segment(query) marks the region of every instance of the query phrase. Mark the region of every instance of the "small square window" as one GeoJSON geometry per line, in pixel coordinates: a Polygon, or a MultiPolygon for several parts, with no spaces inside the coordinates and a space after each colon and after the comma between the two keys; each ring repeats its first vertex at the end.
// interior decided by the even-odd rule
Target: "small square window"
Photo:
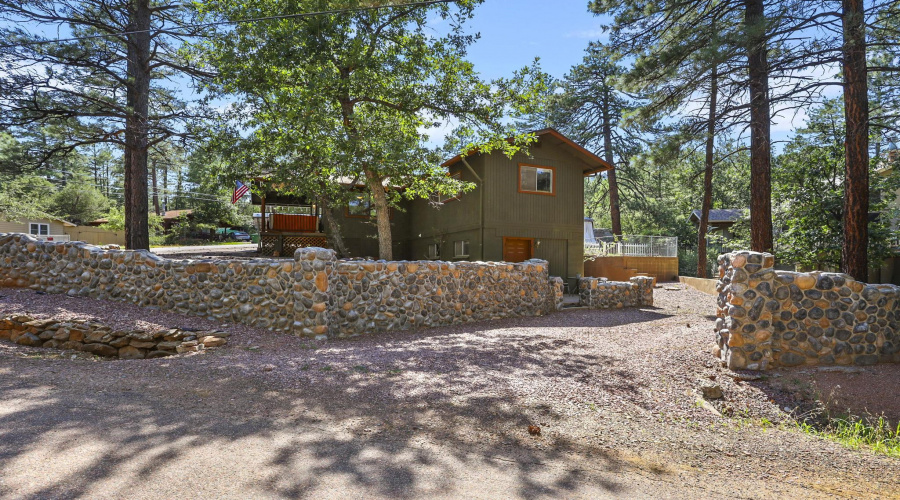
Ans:
{"type": "Polygon", "coordinates": [[[519,174],[519,192],[555,195],[555,170],[551,167],[543,167],[521,164],[519,174]]]}
{"type": "Polygon", "coordinates": [[[460,258],[465,257],[469,257],[469,240],[459,240],[454,242],[454,257],[460,258]]]}

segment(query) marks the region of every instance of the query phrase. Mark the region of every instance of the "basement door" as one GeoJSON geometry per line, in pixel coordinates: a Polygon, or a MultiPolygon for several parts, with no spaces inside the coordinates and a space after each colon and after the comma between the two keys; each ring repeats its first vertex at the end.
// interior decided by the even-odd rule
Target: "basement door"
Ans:
{"type": "Polygon", "coordinates": [[[522,262],[531,259],[533,255],[533,239],[527,238],[515,238],[503,237],[503,260],[507,262],[514,262],[512,263],[522,262]]]}

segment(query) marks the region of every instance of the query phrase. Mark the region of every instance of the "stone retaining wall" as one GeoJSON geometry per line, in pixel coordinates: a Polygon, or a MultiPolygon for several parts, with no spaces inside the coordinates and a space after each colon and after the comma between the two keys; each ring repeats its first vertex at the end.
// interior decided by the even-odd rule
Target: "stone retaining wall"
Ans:
{"type": "Polygon", "coordinates": [[[65,321],[58,321],[50,319],[35,319],[26,315],[15,315],[0,318],[0,340],[8,340],[21,345],[82,351],[105,357],[115,357],[123,359],[138,359],[162,357],[178,353],[191,352],[225,345],[229,334],[216,331],[188,331],[176,328],[156,331],[132,330],[116,330],[98,323],[79,320],[65,321]]]}
{"type": "Polygon", "coordinates": [[[579,280],[579,290],[582,305],[596,309],[649,306],[653,306],[653,277],[634,277],[627,282],[609,281],[604,278],[583,278],[579,280]]]}
{"type": "Polygon", "coordinates": [[[331,306],[330,330],[340,336],[351,335],[361,332],[379,332],[421,327],[433,327],[481,320],[540,315],[548,313],[548,301],[551,300],[547,261],[533,260],[517,264],[497,262],[384,262],[362,261],[336,262],[330,275],[329,286],[329,298],[331,306]]]}
{"type": "Polygon", "coordinates": [[[244,261],[212,260],[167,260],[145,251],[106,250],[80,242],[41,242],[26,234],[0,234],[0,285],[109,300],[120,300],[155,308],[224,321],[237,322],[310,337],[344,336],[507,317],[538,316],[554,311],[561,300],[555,296],[557,284],[551,282],[546,261],[536,260],[519,263],[336,261],[334,251],[309,247],[296,251],[293,261],[268,259],[244,261]]]}
{"type": "Polygon", "coordinates": [[[719,256],[718,309],[715,330],[717,334],[717,353],[729,368],[760,370],[776,367],[807,365],[869,365],[881,362],[900,362],[900,287],[892,285],[873,285],[856,281],[846,274],[818,272],[804,273],[773,270],[774,258],[771,254],[743,251],[719,256]]]}

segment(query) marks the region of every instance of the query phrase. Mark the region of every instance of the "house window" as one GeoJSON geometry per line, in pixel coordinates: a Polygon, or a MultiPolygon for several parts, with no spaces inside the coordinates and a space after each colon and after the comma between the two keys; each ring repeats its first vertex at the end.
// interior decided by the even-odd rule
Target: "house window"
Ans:
{"type": "Polygon", "coordinates": [[[351,200],[348,204],[347,216],[352,217],[367,218],[375,216],[375,210],[370,198],[369,195],[361,195],[356,198],[351,200]]]}
{"type": "MultiPolygon", "coordinates": [[[[447,195],[439,194],[438,197],[438,203],[445,203],[459,199],[462,193],[458,192],[451,195],[447,195]]],[[[458,172],[448,175],[457,181],[461,181],[461,172],[458,172]]]]}
{"type": "Polygon", "coordinates": [[[550,195],[555,195],[555,169],[551,167],[545,167],[523,164],[519,164],[519,192],[550,195]]]}
{"type": "Polygon", "coordinates": [[[469,240],[459,240],[454,242],[454,257],[459,258],[469,257],[469,240]]]}
{"type": "Polygon", "coordinates": [[[44,236],[49,235],[49,225],[41,223],[30,223],[30,228],[29,232],[31,235],[44,236]]]}
{"type": "Polygon", "coordinates": [[[438,259],[440,256],[440,245],[436,243],[428,245],[427,254],[427,259],[438,259]]]}

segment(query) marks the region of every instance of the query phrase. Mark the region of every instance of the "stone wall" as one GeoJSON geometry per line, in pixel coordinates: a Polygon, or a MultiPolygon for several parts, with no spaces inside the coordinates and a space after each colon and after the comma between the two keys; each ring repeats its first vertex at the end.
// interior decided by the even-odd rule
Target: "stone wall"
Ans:
{"type": "Polygon", "coordinates": [[[262,259],[246,261],[204,260],[168,260],[146,251],[106,250],[80,242],[41,242],[25,235],[0,235],[0,284],[5,286],[28,287],[52,293],[64,293],[74,296],[86,296],[103,300],[121,300],[144,306],[223,321],[239,322],[259,327],[290,331],[296,322],[324,334],[327,322],[324,311],[314,307],[314,300],[325,301],[324,297],[317,293],[325,276],[319,272],[324,266],[308,259],[292,261],[262,259]],[[305,305],[295,309],[295,302],[300,302],[305,305]]]}
{"type": "Polygon", "coordinates": [[[330,278],[329,296],[332,307],[330,330],[340,336],[422,327],[433,327],[481,320],[540,315],[547,313],[550,290],[547,261],[531,260],[523,263],[481,262],[439,262],[431,261],[413,262],[345,261],[335,263],[330,278]]]}
{"type": "Polygon", "coordinates": [[[630,307],[653,306],[653,277],[633,277],[628,282],[610,281],[604,278],[583,278],[579,280],[579,291],[582,305],[596,309],[604,309],[630,307]]]}
{"type": "Polygon", "coordinates": [[[565,287],[565,281],[560,277],[550,277],[551,297],[551,301],[548,305],[548,312],[561,311],[564,305],[565,287]]]}
{"type": "Polygon", "coordinates": [[[774,260],[772,254],[742,251],[719,256],[718,308],[715,330],[717,334],[717,353],[730,368],[760,370],[776,367],[807,365],[869,365],[881,362],[900,362],[900,287],[892,285],[873,285],[856,281],[846,274],[818,272],[804,273],[773,270],[774,260]]]}
{"type": "Polygon", "coordinates": [[[248,261],[208,260],[167,260],[145,251],[106,250],[80,242],[42,242],[22,234],[0,234],[0,285],[109,300],[127,301],[140,305],[223,321],[237,322],[310,337],[344,336],[508,317],[535,316],[551,313],[562,300],[555,295],[562,284],[550,280],[546,261],[535,260],[519,263],[337,261],[332,250],[309,248],[297,250],[293,260],[256,259],[248,261]]]}

